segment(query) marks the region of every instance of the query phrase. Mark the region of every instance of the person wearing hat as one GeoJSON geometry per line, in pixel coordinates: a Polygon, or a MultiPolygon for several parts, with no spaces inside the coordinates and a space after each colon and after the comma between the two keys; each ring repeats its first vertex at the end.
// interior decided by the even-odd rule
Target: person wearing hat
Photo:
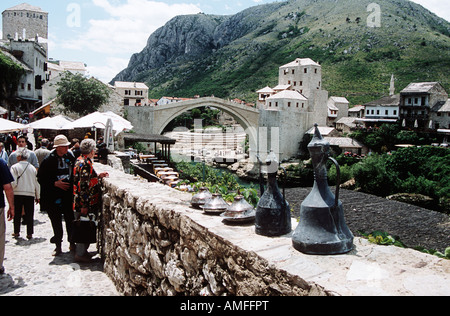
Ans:
{"type": "Polygon", "coordinates": [[[65,135],[58,135],[54,140],[54,148],[48,157],[43,160],[38,172],[38,181],[41,187],[41,207],[47,211],[52,224],[54,235],[49,241],[56,245],[53,255],[56,256],[62,253],[63,230],[62,221],[62,216],[64,216],[66,227],[67,239],[70,244],[70,250],[75,251],[75,245],[71,242],[72,226],[74,218],[73,208],[73,170],[75,158],[69,150],[70,143],[65,135]]]}

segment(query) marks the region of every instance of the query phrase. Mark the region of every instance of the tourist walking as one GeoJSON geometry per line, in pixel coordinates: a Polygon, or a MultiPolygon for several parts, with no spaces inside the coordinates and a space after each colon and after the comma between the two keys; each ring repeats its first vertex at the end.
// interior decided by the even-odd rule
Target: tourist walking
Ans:
{"type": "MultiPolygon", "coordinates": [[[[24,210],[25,219],[25,223],[27,227],[27,239],[32,239],[34,231],[34,204],[36,198],[36,203],[39,203],[40,195],[40,186],[37,180],[37,169],[27,161],[29,152],[26,148],[20,148],[16,151],[16,155],[18,162],[11,167],[11,174],[13,175],[14,181],[12,184],[14,192],[14,208],[17,210],[24,210]]],[[[20,231],[22,212],[16,212],[14,219],[14,231],[13,236],[17,238],[20,236],[20,231]]]]}
{"type": "Polygon", "coordinates": [[[35,150],[35,154],[38,160],[39,166],[43,163],[41,162],[50,155],[50,151],[48,148],[49,144],[50,144],[48,139],[42,139],[41,143],[41,147],[39,149],[35,150]]]}
{"type": "Polygon", "coordinates": [[[4,143],[0,142],[0,159],[3,159],[6,163],[8,162],[8,158],[9,158],[6,149],[5,151],[5,147],[4,143]]]}
{"type": "MultiPolygon", "coordinates": [[[[74,208],[75,218],[78,222],[82,217],[86,218],[97,219],[101,208],[101,193],[100,180],[105,177],[109,176],[108,173],[97,174],[93,166],[93,160],[96,148],[96,144],[94,140],[90,139],[84,139],[80,145],[81,155],[76,162],[74,169],[74,208]]],[[[79,242],[76,240],[76,248],[75,261],[82,262],[89,262],[91,258],[88,252],[89,243],[79,242]]]]}
{"type": "Polygon", "coordinates": [[[80,144],[79,140],[77,138],[73,138],[75,139],[72,139],[72,146],[70,150],[71,150],[73,154],[76,159],[81,156],[80,144]]]}
{"type": "Polygon", "coordinates": [[[53,255],[56,256],[62,253],[63,230],[62,221],[62,217],[64,217],[67,235],[67,239],[70,243],[70,250],[75,251],[75,245],[71,242],[72,228],[74,218],[73,207],[73,170],[75,159],[71,152],[69,152],[69,147],[70,143],[64,135],[58,135],[54,140],[54,149],[46,159],[44,159],[38,171],[38,180],[41,187],[41,207],[46,210],[51,221],[54,234],[50,242],[56,245],[53,255]]]}
{"type": "Polygon", "coordinates": [[[0,274],[4,274],[5,270],[3,266],[4,257],[5,253],[5,236],[6,232],[5,213],[6,206],[4,198],[5,194],[6,195],[9,206],[7,213],[7,218],[10,222],[14,217],[14,194],[13,189],[11,184],[14,180],[6,163],[0,158],[0,274]]]}
{"type": "MultiPolygon", "coordinates": [[[[27,137],[22,135],[23,136],[19,136],[18,141],[18,148],[26,148],[28,152],[28,162],[30,162],[36,169],[40,167],[39,166],[38,160],[34,152],[28,149],[27,146],[27,137]]],[[[14,152],[10,154],[8,161],[8,167],[10,168],[19,161],[17,159],[16,151],[14,151],[14,152]]]]}

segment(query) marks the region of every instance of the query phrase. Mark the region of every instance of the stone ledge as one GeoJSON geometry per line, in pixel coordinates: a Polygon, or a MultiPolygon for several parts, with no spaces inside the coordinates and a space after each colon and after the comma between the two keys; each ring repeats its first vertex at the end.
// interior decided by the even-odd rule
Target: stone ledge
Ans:
{"type": "MultiPolygon", "coordinates": [[[[107,242],[105,254],[107,272],[124,294],[135,295],[173,295],[182,294],[193,295],[340,295],[348,296],[371,295],[450,295],[450,261],[409,249],[404,249],[392,246],[378,246],[360,238],[355,238],[355,249],[348,254],[333,256],[314,256],[302,254],[293,248],[290,234],[277,238],[270,238],[254,234],[254,225],[240,226],[223,225],[221,217],[204,215],[201,211],[188,207],[191,195],[177,191],[161,185],[148,183],[102,165],[96,165],[97,172],[108,171],[111,177],[103,181],[107,192],[105,199],[115,200],[114,205],[104,212],[113,212],[114,226],[107,224],[107,242]]],[[[293,220],[293,230],[298,223],[293,220]]]]}

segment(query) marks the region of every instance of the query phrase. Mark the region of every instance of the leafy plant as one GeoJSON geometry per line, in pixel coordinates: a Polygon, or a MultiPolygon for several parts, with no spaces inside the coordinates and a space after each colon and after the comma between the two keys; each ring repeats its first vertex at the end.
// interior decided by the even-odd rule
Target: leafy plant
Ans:
{"type": "Polygon", "coordinates": [[[190,184],[194,189],[194,194],[202,187],[207,187],[211,193],[220,193],[226,202],[233,202],[234,198],[239,192],[248,202],[254,206],[256,206],[259,200],[258,191],[252,187],[247,188],[240,185],[237,180],[235,175],[227,171],[220,171],[206,165],[205,166],[205,180],[203,183],[203,164],[199,163],[197,164],[193,164],[185,162],[179,162],[176,167],[180,174],[180,176],[183,180],[183,184],[190,184]]]}
{"type": "Polygon", "coordinates": [[[16,63],[11,59],[0,51],[0,74],[1,72],[0,81],[0,100],[7,97],[7,90],[9,85],[13,86],[11,87],[12,91],[16,90],[17,87],[22,76],[26,73],[24,68],[20,65],[16,63]]]}
{"type": "Polygon", "coordinates": [[[380,245],[392,245],[403,248],[407,248],[399,239],[398,237],[394,236],[382,231],[374,231],[374,232],[367,234],[363,232],[359,232],[360,234],[369,240],[369,242],[380,245]]]}
{"type": "MultiPolygon", "coordinates": [[[[391,235],[383,231],[375,231],[369,234],[359,231],[359,232],[363,237],[367,238],[369,242],[380,245],[392,245],[403,248],[408,248],[404,243],[400,241],[399,237],[391,235]]],[[[440,258],[450,259],[450,247],[447,247],[443,253],[440,252],[433,249],[427,249],[420,246],[411,248],[428,254],[434,255],[440,258]]]]}
{"type": "Polygon", "coordinates": [[[77,113],[81,115],[86,115],[95,111],[109,100],[110,90],[106,85],[94,78],[87,78],[81,74],[73,74],[67,71],[63,75],[61,79],[57,84],[58,102],[64,105],[66,111],[69,111],[77,113]]]}

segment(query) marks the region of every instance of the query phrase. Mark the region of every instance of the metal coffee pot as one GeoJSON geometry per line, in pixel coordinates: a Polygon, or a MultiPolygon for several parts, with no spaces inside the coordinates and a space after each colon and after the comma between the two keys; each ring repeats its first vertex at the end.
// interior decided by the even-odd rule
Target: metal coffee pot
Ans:
{"type": "Polygon", "coordinates": [[[283,195],[281,194],[277,184],[278,162],[276,156],[272,150],[266,160],[265,167],[262,163],[258,156],[261,168],[260,175],[260,180],[262,182],[263,174],[267,174],[267,187],[264,191],[264,186],[260,182],[262,196],[259,201],[256,209],[255,232],[260,235],[272,237],[276,236],[280,236],[288,233],[292,230],[290,206],[285,197],[285,186],[283,189],[283,195]]]}
{"type": "Polygon", "coordinates": [[[300,215],[300,221],[292,237],[294,248],[302,253],[320,255],[329,255],[347,253],[353,249],[353,235],[347,226],[345,222],[342,202],[339,199],[340,173],[340,167],[336,160],[329,157],[330,145],[321,135],[317,124],[315,124],[315,134],[308,148],[311,155],[315,177],[314,186],[311,192],[303,202],[301,206],[300,215]],[[336,192],[334,196],[328,185],[326,166],[328,159],[331,159],[336,166],[338,177],[336,192]]]}

